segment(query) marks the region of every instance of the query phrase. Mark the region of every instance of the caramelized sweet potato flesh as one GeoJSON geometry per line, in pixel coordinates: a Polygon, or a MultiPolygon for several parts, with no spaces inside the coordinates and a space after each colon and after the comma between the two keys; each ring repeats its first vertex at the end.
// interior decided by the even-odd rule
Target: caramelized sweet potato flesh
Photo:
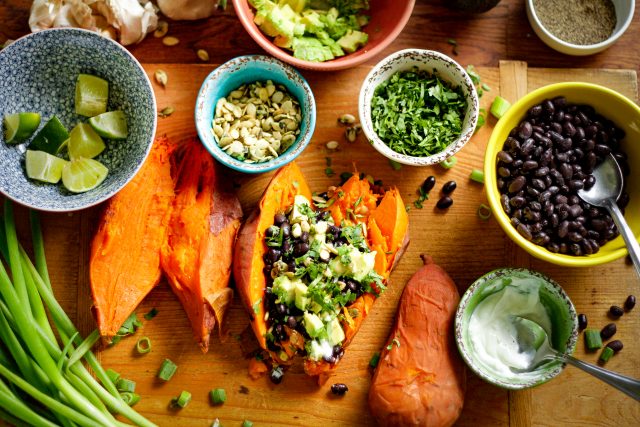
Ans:
{"type": "Polygon", "coordinates": [[[211,332],[216,324],[221,327],[225,312],[232,299],[233,293],[228,286],[231,270],[233,248],[242,215],[240,204],[235,195],[228,191],[214,161],[198,141],[190,141],[180,148],[174,166],[176,177],[176,192],[166,239],[161,251],[161,265],[174,292],[181,302],[190,320],[195,337],[203,350],[207,351],[211,332]]]}
{"type": "Polygon", "coordinates": [[[171,176],[170,163],[171,149],[167,138],[158,138],[142,168],[130,183],[108,201],[92,243],[90,261],[90,280],[94,303],[94,312],[101,335],[108,339],[115,336],[121,326],[142,300],[157,284],[161,278],[160,255],[160,248],[165,239],[171,204],[174,196],[174,183],[171,176]]]}

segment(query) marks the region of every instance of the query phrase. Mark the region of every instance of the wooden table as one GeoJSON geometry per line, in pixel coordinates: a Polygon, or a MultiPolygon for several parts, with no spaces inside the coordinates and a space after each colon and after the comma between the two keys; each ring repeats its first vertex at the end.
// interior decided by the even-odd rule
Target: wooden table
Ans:
{"type": "MultiPolygon", "coordinates": [[[[378,171],[388,184],[398,184],[407,203],[414,201],[416,184],[433,172],[441,182],[455,178],[459,183],[455,208],[446,216],[433,211],[431,202],[425,209],[410,211],[412,245],[391,279],[390,289],[378,303],[338,370],[336,380],[349,383],[351,390],[344,400],[328,399],[326,388],[318,388],[294,369],[278,388],[264,379],[253,382],[246,376],[246,361],[242,361],[242,351],[234,340],[222,344],[215,338],[212,351],[203,357],[193,342],[185,315],[166,284],[159,285],[140,307],[139,314],[160,306],[161,314],[151,322],[146,322],[142,333],[154,339],[154,351],[143,359],[133,356],[134,339],[129,339],[101,354],[103,364],[137,380],[143,399],[137,408],[160,425],[209,425],[212,419],[219,416],[225,426],[238,425],[245,417],[261,425],[370,425],[372,421],[365,408],[369,377],[365,363],[385,340],[404,282],[419,265],[418,253],[427,252],[451,274],[462,293],[475,278],[497,267],[526,266],[546,273],[565,287],[579,311],[587,313],[593,326],[607,323],[606,309],[629,293],[638,293],[638,283],[631,268],[622,260],[600,267],[584,269],[564,269],[531,258],[506,238],[495,221],[483,222],[475,217],[475,207],[485,199],[481,191],[468,182],[468,170],[479,167],[492,122],[461,152],[459,165],[450,171],[404,167],[398,172],[391,171],[387,162],[361,141],[332,155],[334,168],[338,173],[349,168],[354,157],[363,172],[378,171]],[[165,356],[176,360],[182,368],[173,381],[161,387],[154,380],[155,370],[165,356]],[[166,410],[169,400],[184,388],[194,393],[194,401],[181,413],[166,410]],[[212,408],[206,400],[208,389],[223,386],[231,398],[223,408],[212,408]],[[478,230],[482,230],[483,238],[477,239],[478,230]],[[239,391],[247,386],[249,394],[239,391]]],[[[464,17],[440,6],[440,2],[417,1],[414,14],[400,37],[369,66],[388,53],[406,47],[425,47],[451,54],[448,38],[455,38],[460,46],[458,60],[464,65],[477,65],[484,81],[511,100],[547,81],[549,75],[532,67],[563,67],[640,69],[640,61],[634,44],[640,35],[640,16],[636,16],[627,33],[610,49],[593,57],[577,58],[559,55],[540,42],[527,24],[523,1],[506,0],[487,14],[464,17]],[[526,60],[531,68],[528,72],[522,63],[499,63],[501,59],[526,60]]],[[[557,379],[534,390],[507,393],[470,375],[465,411],[458,425],[478,426],[640,425],[640,405],[609,387],[570,367],[557,379]]],[[[238,55],[260,52],[229,9],[205,21],[170,23],[170,33],[182,41],[177,47],[167,48],[152,36],[130,49],[151,73],[160,66],[168,72],[171,80],[167,90],[156,90],[160,105],[193,105],[194,90],[212,67],[182,65],[198,63],[195,51],[202,47],[210,53],[212,65],[238,55]]],[[[89,310],[91,300],[88,288],[88,253],[90,241],[100,208],[67,215],[43,215],[45,238],[55,291],[65,309],[85,333],[96,327],[89,310]]],[[[347,94],[329,95],[335,85],[358,86],[366,67],[333,74],[330,85],[328,74],[304,72],[319,100],[317,136],[299,161],[305,170],[324,170],[324,141],[340,137],[341,130],[334,125],[336,112],[323,106],[354,112],[354,101],[347,94]]],[[[617,322],[625,350],[609,362],[608,368],[640,378],[639,308],[617,322]]],[[[0,1],[0,41],[27,33],[29,0],[0,1]]],[[[176,141],[194,135],[190,109],[186,108],[161,121],[158,129],[176,141]]],[[[239,176],[239,194],[246,213],[252,208],[270,176],[266,175],[251,180],[239,176]]],[[[634,98],[638,87],[630,82],[627,74],[611,73],[598,76],[607,84],[634,98]]],[[[243,332],[247,319],[236,301],[228,319],[232,334],[243,332]]],[[[335,181],[321,173],[308,173],[311,189],[320,190],[335,181]]],[[[585,353],[581,340],[576,354],[593,363],[597,356],[585,353]]],[[[577,72],[577,76],[589,76],[589,72],[577,72]]],[[[486,95],[483,105],[491,101],[486,95]]]]}

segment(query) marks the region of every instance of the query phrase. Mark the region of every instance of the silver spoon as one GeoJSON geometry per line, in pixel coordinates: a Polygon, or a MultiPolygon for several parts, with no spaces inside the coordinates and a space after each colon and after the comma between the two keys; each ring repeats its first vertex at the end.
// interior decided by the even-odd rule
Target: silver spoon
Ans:
{"type": "Polygon", "coordinates": [[[551,347],[547,333],[538,323],[515,315],[513,323],[517,331],[517,339],[520,352],[535,352],[535,355],[528,367],[523,369],[511,368],[511,370],[517,373],[530,372],[535,370],[547,361],[555,360],[564,362],[574,366],[590,374],[623,392],[636,400],[640,401],[640,381],[602,368],[579,360],[567,354],[562,353],[556,350],[551,347]]]}
{"type": "Polygon", "coordinates": [[[578,191],[578,196],[583,200],[593,205],[606,208],[610,213],[625,242],[637,274],[640,278],[640,246],[637,240],[616,203],[616,201],[622,193],[624,178],[621,170],[614,156],[610,153],[604,160],[593,172],[593,175],[596,179],[595,185],[588,190],[582,189],[578,191]]]}

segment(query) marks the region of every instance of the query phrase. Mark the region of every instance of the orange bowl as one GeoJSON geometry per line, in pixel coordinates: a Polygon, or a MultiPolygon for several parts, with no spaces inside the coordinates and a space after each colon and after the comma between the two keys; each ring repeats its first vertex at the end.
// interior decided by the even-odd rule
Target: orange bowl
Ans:
{"type": "Polygon", "coordinates": [[[367,61],[383,51],[400,33],[409,19],[416,0],[370,0],[370,8],[367,14],[372,18],[364,30],[369,36],[369,42],[362,48],[353,53],[325,62],[316,62],[306,61],[296,58],[289,52],[273,44],[272,39],[264,34],[254,22],[254,11],[247,0],[233,0],[234,9],[240,21],[251,37],[269,54],[298,68],[322,71],[332,71],[350,68],[367,61]]]}

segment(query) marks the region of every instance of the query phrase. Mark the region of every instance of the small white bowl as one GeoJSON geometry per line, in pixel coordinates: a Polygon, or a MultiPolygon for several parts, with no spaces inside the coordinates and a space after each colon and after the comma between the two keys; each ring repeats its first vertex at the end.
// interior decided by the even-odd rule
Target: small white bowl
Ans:
{"type": "Polygon", "coordinates": [[[359,96],[359,116],[364,134],[372,144],[374,148],[386,157],[399,163],[415,166],[428,166],[440,163],[458,152],[468,141],[474,133],[478,119],[479,107],[478,98],[473,82],[466,72],[456,61],[445,55],[436,51],[417,49],[406,49],[394,53],[384,59],[374,66],[365,79],[362,85],[359,96]],[[376,88],[398,71],[406,71],[414,67],[431,72],[456,87],[461,87],[467,102],[467,107],[460,137],[447,146],[443,151],[427,157],[416,157],[403,154],[394,151],[380,139],[374,130],[371,115],[371,101],[376,88]]]}
{"type": "Polygon", "coordinates": [[[612,0],[615,9],[616,19],[616,25],[610,37],[599,43],[588,45],[578,45],[567,42],[557,37],[551,33],[543,26],[536,13],[533,4],[533,0],[526,0],[526,9],[529,22],[537,36],[548,46],[557,51],[566,54],[576,56],[582,56],[591,55],[605,50],[617,41],[627,29],[631,23],[633,18],[635,6],[635,0],[612,0]]]}

